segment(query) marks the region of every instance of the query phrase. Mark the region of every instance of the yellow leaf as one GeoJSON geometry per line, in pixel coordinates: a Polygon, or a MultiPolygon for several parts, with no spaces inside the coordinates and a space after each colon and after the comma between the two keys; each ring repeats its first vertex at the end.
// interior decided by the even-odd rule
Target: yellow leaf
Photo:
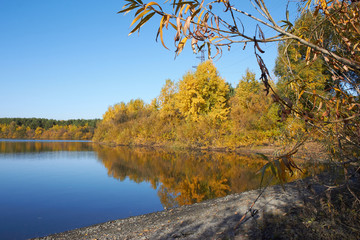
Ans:
{"type": "Polygon", "coordinates": [[[186,14],[190,7],[190,4],[188,4],[184,12],[184,14],[186,14]]]}
{"type": "Polygon", "coordinates": [[[302,90],[299,95],[298,98],[299,99],[300,99],[304,92],[304,90],[302,90]]]}
{"type": "Polygon", "coordinates": [[[142,19],[134,29],[130,31],[132,32],[129,33],[129,36],[136,31],[141,28],[141,26],[145,24],[151,17],[155,15],[155,12],[153,12],[149,14],[143,18],[142,19]]]}
{"type": "Polygon", "coordinates": [[[309,47],[307,47],[306,55],[305,59],[307,62],[310,58],[310,56],[311,48],[309,47]]]}
{"type": "Polygon", "coordinates": [[[177,55],[179,55],[183,49],[185,45],[188,38],[186,37],[184,37],[180,42],[179,44],[176,53],[177,51],[177,55]]]}
{"type": "Polygon", "coordinates": [[[167,22],[167,18],[169,17],[168,15],[164,15],[161,20],[160,23],[159,32],[162,45],[167,49],[168,49],[164,43],[163,38],[163,32],[162,30],[164,26],[164,23],[167,22]]]}
{"type": "Polygon", "coordinates": [[[149,10],[147,10],[143,9],[145,10],[135,18],[132,22],[130,26],[130,27],[142,17],[149,12],[151,11],[149,10]]]}
{"type": "Polygon", "coordinates": [[[156,5],[161,9],[160,5],[157,3],[155,2],[151,2],[146,5],[144,10],[148,9],[146,8],[153,5],[156,5]]]}
{"type": "Polygon", "coordinates": [[[181,17],[182,16],[182,12],[187,4],[183,4],[185,5],[182,5],[181,10],[180,8],[179,15],[177,15],[181,17]]]}
{"type": "Polygon", "coordinates": [[[198,18],[197,24],[198,23],[199,23],[204,12],[204,11],[203,9],[198,18]]]}
{"type": "Polygon", "coordinates": [[[218,36],[214,36],[214,37],[210,39],[210,43],[211,42],[216,39],[218,38],[218,36]]]}

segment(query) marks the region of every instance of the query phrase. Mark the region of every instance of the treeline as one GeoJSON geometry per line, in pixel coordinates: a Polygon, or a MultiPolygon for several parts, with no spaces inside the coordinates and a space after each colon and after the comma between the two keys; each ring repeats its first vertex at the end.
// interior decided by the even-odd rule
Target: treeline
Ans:
{"type": "Polygon", "coordinates": [[[39,127],[43,128],[47,130],[52,127],[56,125],[61,126],[65,126],[74,125],[78,127],[87,125],[91,127],[95,128],[97,123],[101,119],[76,119],[62,120],[58,120],[42,118],[0,118],[0,124],[5,124],[9,125],[11,122],[15,122],[16,125],[21,126],[30,127],[31,129],[35,129],[39,127]]]}
{"type": "Polygon", "coordinates": [[[21,139],[59,139],[82,140],[91,140],[93,136],[96,125],[99,121],[99,119],[94,119],[88,120],[82,119],[60,120],[49,119],[39,118],[0,118],[0,138],[21,139]]]}
{"type": "Polygon", "coordinates": [[[253,144],[258,145],[276,142],[282,138],[284,130],[290,135],[303,126],[292,118],[280,123],[279,107],[272,102],[271,98],[266,96],[261,82],[257,81],[254,73],[247,71],[234,89],[220,77],[215,67],[211,62],[207,61],[199,65],[195,72],[188,72],[178,83],[167,80],[161,91],[160,95],[149,104],[145,104],[141,99],[132,100],[127,103],[122,102],[110,107],[103,116],[103,120],[99,123],[94,135],[94,141],[111,143],[121,145],[136,145],[169,146],[197,148],[229,148],[233,149],[240,146],[253,144]]]}

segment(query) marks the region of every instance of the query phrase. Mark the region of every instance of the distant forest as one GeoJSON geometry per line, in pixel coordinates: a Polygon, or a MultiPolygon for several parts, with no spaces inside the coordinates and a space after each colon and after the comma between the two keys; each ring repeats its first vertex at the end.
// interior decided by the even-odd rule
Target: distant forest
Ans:
{"type": "Polygon", "coordinates": [[[85,126],[86,124],[91,127],[96,127],[96,125],[100,119],[78,119],[62,120],[58,120],[42,118],[0,118],[0,124],[8,124],[8,126],[11,122],[15,122],[16,125],[21,126],[29,127],[34,130],[39,127],[46,129],[46,130],[56,125],[63,126],[73,125],[78,126],[85,126]]]}
{"type": "Polygon", "coordinates": [[[101,120],[97,119],[92,119],[88,120],[82,119],[58,120],[41,118],[0,118],[0,138],[34,139],[64,139],[91,140],[93,136],[94,130],[96,128],[96,124],[101,120]]]}

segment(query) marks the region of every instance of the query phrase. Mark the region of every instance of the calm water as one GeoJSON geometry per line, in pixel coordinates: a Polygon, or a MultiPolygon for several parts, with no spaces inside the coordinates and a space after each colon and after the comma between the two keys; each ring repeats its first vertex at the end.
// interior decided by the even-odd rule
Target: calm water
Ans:
{"type": "MultiPolygon", "coordinates": [[[[181,152],[157,151],[140,148],[132,149],[124,147],[112,148],[85,142],[49,141],[0,141],[0,239],[22,239],[51,234],[120,218],[124,218],[161,210],[185,204],[189,204],[233,193],[258,188],[260,180],[260,175],[256,173],[264,163],[252,156],[243,156],[234,154],[199,152],[181,152]]],[[[294,178],[301,177],[295,174],[294,178]]]]}

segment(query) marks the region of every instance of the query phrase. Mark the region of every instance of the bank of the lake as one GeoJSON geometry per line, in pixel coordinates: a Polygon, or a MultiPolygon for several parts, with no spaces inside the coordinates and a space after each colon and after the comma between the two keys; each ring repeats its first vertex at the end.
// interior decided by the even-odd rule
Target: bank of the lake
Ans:
{"type": "MultiPolygon", "coordinates": [[[[93,143],[106,146],[113,148],[120,147],[137,148],[141,148],[166,151],[200,151],[211,152],[234,153],[242,155],[250,155],[263,154],[271,158],[275,154],[290,152],[293,147],[298,143],[296,142],[289,143],[285,144],[283,143],[281,144],[277,143],[260,145],[255,145],[251,144],[247,145],[239,146],[235,148],[221,147],[214,147],[182,146],[176,145],[155,143],[153,144],[118,144],[114,142],[100,142],[92,140],[93,143]]],[[[319,141],[307,141],[299,146],[298,150],[294,156],[298,160],[311,161],[320,163],[324,163],[328,162],[329,154],[327,150],[325,145],[319,141]]]]}
{"type": "MultiPolygon", "coordinates": [[[[322,206],[318,207],[325,199],[328,194],[324,185],[334,181],[329,174],[320,177],[322,184],[319,184],[319,178],[310,178],[290,183],[285,185],[285,191],[279,186],[268,187],[265,191],[255,190],[242,193],[229,195],[225,197],[154,213],[112,221],[36,239],[48,240],[53,239],[275,239],[359,239],[360,235],[359,227],[359,205],[355,205],[355,209],[338,206],[353,202],[352,196],[342,189],[335,190],[331,193],[337,196],[342,196],[342,200],[332,207],[332,213],[327,215],[322,213],[327,210],[322,206]],[[253,215],[249,212],[249,207],[256,201],[252,209],[256,211],[253,215]],[[313,208],[317,208],[314,214],[307,212],[313,208]],[[342,219],[344,214],[349,221],[342,219]]],[[[355,193],[360,193],[359,176],[351,181],[351,186],[355,193]]]]}
{"type": "MultiPolygon", "coordinates": [[[[216,225],[222,219],[227,218],[231,219],[231,210],[240,207],[237,212],[248,207],[248,203],[254,200],[253,196],[246,198],[248,191],[258,189],[262,174],[257,174],[266,162],[262,157],[254,153],[260,152],[269,155],[275,150],[272,146],[243,149],[240,153],[216,151],[198,151],[117,147],[95,144],[85,141],[4,140],[0,142],[0,187],[3,191],[0,201],[1,219],[3,223],[0,228],[0,239],[21,239],[37,237],[106,222],[97,226],[115,228],[111,221],[115,219],[122,219],[168,209],[174,210],[145,215],[145,224],[137,217],[126,220],[131,226],[134,220],[139,223],[139,228],[145,231],[155,222],[160,228],[159,232],[155,232],[154,239],[160,233],[178,225],[163,225],[167,221],[182,225],[178,221],[188,222],[192,221],[186,215],[189,211],[194,219],[199,219],[202,227],[209,219],[216,225]],[[210,212],[215,213],[216,206],[222,206],[216,218],[211,220],[210,212]],[[205,202],[201,204],[190,205],[197,202],[205,202]],[[233,199],[232,204],[225,199],[233,199]],[[246,191],[245,195],[239,194],[246,191]],[[188,206],[176,208],[184,205],[188,206]]],[[[321,163],[314,169],[314,163],[308,159],[319,159],[313,154],[320,151],[308,151],[304,148],[297,155],[296,163],[302,168],[303,172],[298,171],[287,180],[294,181],[329,169],[327,164],[321,163]]],[[[132,229],[128,234],[141,231],[132,229]]],[[[271,177],[266,174],[265,180],[271,177]]]]}

